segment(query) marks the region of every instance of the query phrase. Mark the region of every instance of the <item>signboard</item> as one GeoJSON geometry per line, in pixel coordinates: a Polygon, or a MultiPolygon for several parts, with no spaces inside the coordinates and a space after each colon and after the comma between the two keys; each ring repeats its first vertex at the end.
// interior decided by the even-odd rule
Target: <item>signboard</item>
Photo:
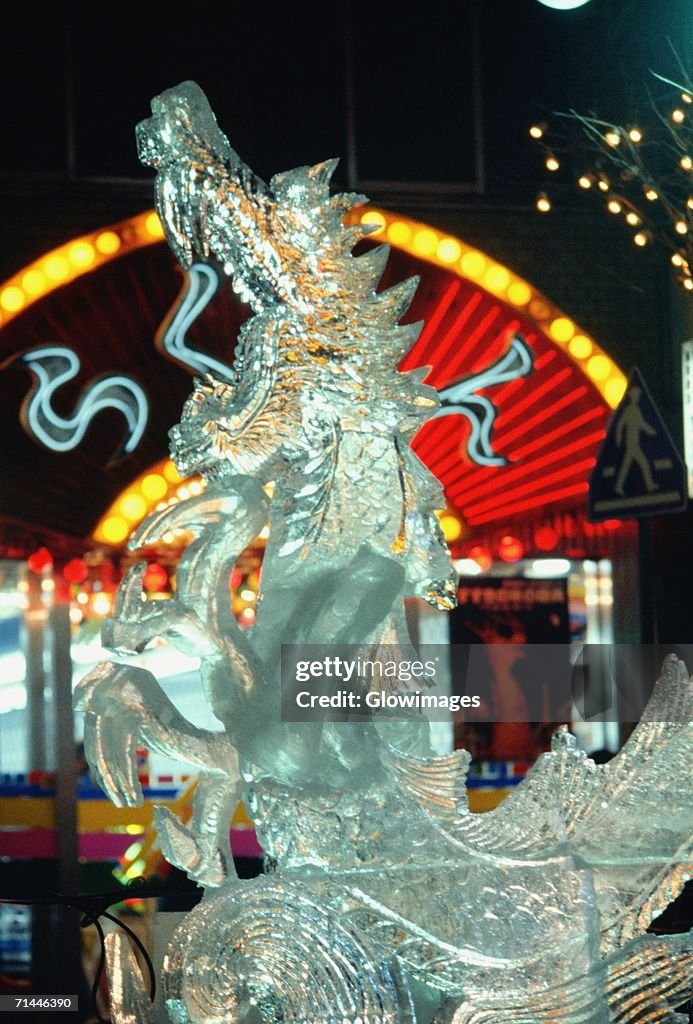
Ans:
{"type": "Polygon", "coordinates": [[[682,511],[687,505],[686,469],[662,418],[649,393],[639,370],[635,368],[631,372],[625,393],[611,419],[590,478],[588,499],[589,517],[594,522],[615,518],[634,518],[682,511]]]}
{"type": "Polygon", "coordinates": [[[476,761],[530,761],[549,748],[552,733],[556,725],[570,717],[568,708],[556,709],[552,686],[568,672],[570,639],[566,580],[508,577],[462,581],[458,591],[458,607],[450,613],[452,691],[465,673],[465,666],[458,663],[468,645],[484,644],[485,664],[471,681],[474,692],[482,695],[484,707],[475,722],[466,712],[463,720],[455,722],[455,745],[469,750],[476,761]],[[536,659],[526,658],[528,645],[539,645],[546,658],[545,671],[541,679],[536,676],[536,659]]]}
{"type": "Polygon", "coordinates": [[[687,491],[688,497],[693,497],[693,340],[688,340],[682,344],[682,395],[683,417],[684,453],[687,470],[687,491]]]}

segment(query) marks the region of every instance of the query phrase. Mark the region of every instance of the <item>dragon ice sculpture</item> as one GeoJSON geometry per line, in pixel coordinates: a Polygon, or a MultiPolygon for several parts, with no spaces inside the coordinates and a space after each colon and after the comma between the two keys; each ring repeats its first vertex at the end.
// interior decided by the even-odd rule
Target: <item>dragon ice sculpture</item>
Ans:
{"type": "Polygon", "coordinates": [[[126,575],[103,641],[116,652],[139,652],[156,635],[201,658],[201,685],[220,726],[218,733],[199,729],[183,718],[148,671],[122,663],[103,662],[80,683],[76,705],[86,712],[86,749],[93,771],[116,804],[140,803],[134,749],[140,743],[200,769],[192,822],[186,828],[164,808],[156,808],[156,823],[164,855],[205,886],[204,900],[176,927],[163,959],[161,1004],[154,1009],[125,941],[110,936],[108,954],[116,1024],[170,1020],[179,1024],[430,1024],[591,1024],[674,1021],[671,1011],[691,994],[692,938],[643,934],[649,923],[683,887],[691,858],[690,741],[693,686],[681,662],[669,658],[644,717],[619,755],[605,767],[587,760],[564,730],[515,793],[492,813],[471,815],[465,797],[466,752],[434,757],[423,719],[297,724],[281,720],[279,673],[282,643],[408,644],[402,599],[417,595],[445,609],[455,600],[450,560],[433,511],[443,505],[440,486],[414,456],[407,442],[438,402],[420,374],[395,371],[419,329],[397,323],[413,297],[414,281],[376,292],[388,253],[384,246],[354,258],[351,250],[367,229],[344,226],[343,215],[363,197],[328,193],[334,162],[277,175],[267,186],[244,165],[221,133],[201,89],[189,82],[153,100],[153,117],[138,127],[141,158],[157,170],[157,206],[168,240],[183,265],[202,259],[217,261],[255,312],[240,333],[232,378],[200,380],[172,434],[172,452],[182,474],[201,473],[209,483],[202,495],[154,514],[138,529],[131,546],[141,548],[180,527],[196,535],[181,559],[174,600],[143,602],[141,565],[126,575]],[[229,609],[229,570],[269,520],[256,625],[242,632],[229,609]],[[229,817],[239,797],[245,800],[268,858],[269,874],[247,883],[236,879],[229,846],[229,817]]]}

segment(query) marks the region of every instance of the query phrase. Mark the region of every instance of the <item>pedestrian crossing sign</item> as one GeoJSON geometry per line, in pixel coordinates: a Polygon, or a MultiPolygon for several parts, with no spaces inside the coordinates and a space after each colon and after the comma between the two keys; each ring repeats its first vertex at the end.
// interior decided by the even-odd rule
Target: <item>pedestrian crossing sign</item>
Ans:
{"type": "Polygon", "coordinates": [[[639,370],[635,368],[631,372],[625,393],[610,421],[589,481],[588,507],[590,520],[594,522],[617,518],[638,518],[682,511],[687,506],[687,477],[685,465],[647,388],[639,370]]]}

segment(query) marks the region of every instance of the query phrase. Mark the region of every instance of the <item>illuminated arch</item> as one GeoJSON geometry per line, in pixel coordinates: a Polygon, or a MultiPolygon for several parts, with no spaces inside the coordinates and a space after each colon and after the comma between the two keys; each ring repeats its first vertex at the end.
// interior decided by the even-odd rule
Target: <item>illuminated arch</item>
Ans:
{"type": "Polygon", "coordinates": [[[4,325],[30,307],[32,303],[111,261],[141,247],[160,243],[165,235],[156,211],[150,210],[121,222],[75,238],[49,251],[20,270],[0,286],[0,327],[4,325]]]}
{"type": "Polygon", "coordinates": [[[600,347],[595,340],[582,331],[548,299],[530,284],[505,266],[481,251],[468,245],[458,238],[427,225],[374,207],[370,207],[359,214],[360,223],[377,225],[371,237],[381,239],[417,258],[443,268],[489,292],[534,321],[569,357],[594,384],[610,408],[615,408],[622,398],[627,382],[626,376],[617,365],[600,347]]]}
{"type": "MultiPolygon", "coordinates": [[[[416,272],[424,263],[439,270],[435,301],[424,310],[426,325],[418,342],[400,364],[402,369],[434,363],[430,382],[441,388],[456,376],[476,372],[473,341],[482,338],[486,357],[496,357],[506,344],[510,328],[535,334],[536,360],[528,415],[520,416],[508,401],[498,418],[498,441],[505,444],[509,465],[501,468],[469,465],[459,441],[465,427],[442,419],[426,424],[415,440],[415,449],[444,483],[451,508],[459,510],[471,526],[482,526],[506,516],[582,496],[587,491],[587,476],[603,434],[609,411],[618,405],[626,385],[626,376],[598,344],[531,284],[482,251],[449,234],[422,223],[373,207],[354,210],[351,219],[375,226],[374,239],[390,242],[406,273],[416,272]],[[461,345],[453,334],[472,304],[478,310],[491,309],[461,345]],[[504,312],[496,321],[503,326],[483,338],[483,327],[497,308],[504,312]],[[543,432],[535,438],[524,437],[528,422],[543,432]],[[510,430],[503,418],[517,420],[510,430]]],[[[152,210],[71,240],[29,264],[0,286],[0,329],[50,293],[134,251],[163,242],[163,231],[157,214],[152,210]]],[[[91,536],[98,542],[120,547],[140,521],[163,501],[175,500],[184,481],[173,478],[175,468],[166,460],[142,473],[116,497],[91,536]],[[164,497],[148,497],[158,490],[151,481],[157,474],[169,484],[164,497]]],[[[514,391],[512,383],[503,387],[499,402],[514,391]]]]}

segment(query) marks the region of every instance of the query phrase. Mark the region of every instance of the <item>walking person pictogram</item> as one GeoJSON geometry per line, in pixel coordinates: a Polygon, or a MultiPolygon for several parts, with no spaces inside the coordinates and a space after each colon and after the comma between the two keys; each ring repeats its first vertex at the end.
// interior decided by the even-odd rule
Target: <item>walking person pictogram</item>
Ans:
{"type": "Polygon", "coordinates": [[[624,449],[623,456],[614,489],[617,494],[624,495],[624,486],[631,468],[634,463],[640,468],[647,492],[651,493],[659,488],[653,478],[649,461],[641,446],[641,436],[657,437],[657,430],[644,417],[639,404],[642,392],[640,387],[634,386],[629,390],[627,403],[621,411],[616,425],[615,440],[617,447],[624,449]]]}
{"type": "Polygon", "coordinates": [[[666,425],[650,394],[639,370],[635,367],[631,372],[622,398],[609,423],[589,480],[588,510],[591,521],[597,522],[613,518],[634,518],[679,511],[687,507],[686,468],[669,433],[666,425]]]}

